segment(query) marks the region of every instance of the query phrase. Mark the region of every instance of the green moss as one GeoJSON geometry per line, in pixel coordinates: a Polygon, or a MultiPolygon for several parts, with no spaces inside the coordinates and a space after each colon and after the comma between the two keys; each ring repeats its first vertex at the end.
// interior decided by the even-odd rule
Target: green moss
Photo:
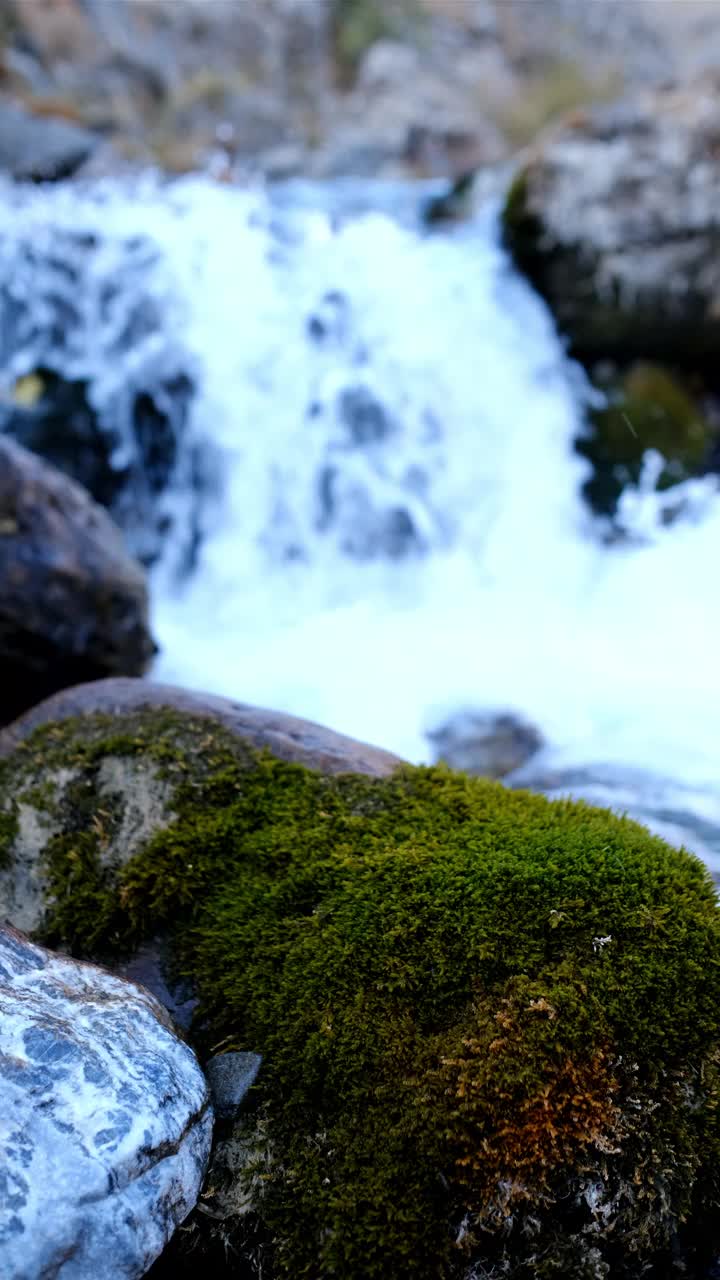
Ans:
{"type": "Polygon", "coordinates": [[[543,232],[542,224],[539,218],[531,208],[529,199],[530,177],[528,169],[521,168],[514,177],[508,190],[501,216],[501,224],[504,240],[516,263],[521,271],[525,272],[537,287],[538,274],[543,262],[542,240],[543,232]]]}
{"type": "Polygon", "coordinates": [[[17,805],[12,801],[9,807],[0,809],[0,868],[9,864],[12,856],[12,850],[18,830],[17,805]]]}
{"type": "Polygon", "coordinates": [[[419,0],[331,0],[330,11],[330,22],[333,45],[340,77],[346,82],[351,82],[365,54],[373,44],[382,39],[411,38],[421,29],[423,15],[419,0]]]}
{"type": "Polygon", "coordinates": [[[96,953],[169,929],[179,974],[191,978],[201,999],[194,1039],[201,1052],[221,1046],[260,1051],[265,1058],[246,1138],[257,1154],[242,1173],[253,1211],[240,1215],[225,1249],[253,1242],[253,1274],[358,1280],[374,1277],[465,1277],[475,1273],[524,1277],[670,1275],[676,1260],[694,1275],[720,1246],[720,921],[711,879],[699,860],[670,848],[634,823],[581,804],[555,802],[438,768],[405,768],[384,781],[351,775],[329,778],[246,750],[220,729],[186,717],[162,722],[147,712],[123,736],[107,739],[107,723],[63,726],[61,744],[46,735],[27,744],[24,759],[59,750],[85,770],[75,791],[75,866],[55,866],[48,931],[96,953]],[[94,771],[105,754],[148,754],[173,778],[176,822],[100,883],[99,834],[92,831],[94,771]]]}
{"type": "Polygon", "coordinates": [[[639,484],[645,452],[651,449],[663,456],[664,464],[657,484],[661,491],[701,473],[715,434],[680,377],[657,365],[637,362],[614,383],[602,387],[607,399],[606,404],[590,412],[588,433],[575,442],[577,451],[591,462],[593,471],[583,490],[594,510],[602,514],[614,515],[621,494],[627,486],[639,484]]]}

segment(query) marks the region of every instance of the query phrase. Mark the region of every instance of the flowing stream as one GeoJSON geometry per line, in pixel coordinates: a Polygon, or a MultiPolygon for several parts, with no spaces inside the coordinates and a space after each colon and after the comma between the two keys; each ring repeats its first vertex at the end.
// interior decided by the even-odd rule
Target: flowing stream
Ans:
{"type": "Polygon", "coordinates": [[[637,537],[623,545],[606,546],[578,496],[585,465],[571,449],[582,416],[583,378],[567,359],[546,309],[513,270],[500,244],[496,207],[490,200],[471,223],[433,235],[420,228],[418,189],[362,186],[246,191],[196,176],[167,185],[153,180],[3,190],[0,204],[1,390],[6,402],[36,368],[49,366],[82,383],[113,444],[113,465],[145,459],[128,388],[151,390],[176,436],[164,479],[134,509],[132,490],[124,498],[129,543],[142,553],[151,500],[164,547],[152,570],[154,624],[161,651],[153,676],[307,716],[420,761],[430,758],[426,732],[463,708],[515,710],[536,723],[548,741],[540,762],[548,790],[557,784],[642,816],[673,840],[684,840],[720,869],[720,684],[714,645],[720,632],[720,597],[712,585],[720,553],[720,497],[714,479],[684,486],[684,512],[667,528],[659,518],[650,456],[644,490],[627,498],[623,517],[637,537]],[[194,392],[172,399],[180,378],[194,392]]]}

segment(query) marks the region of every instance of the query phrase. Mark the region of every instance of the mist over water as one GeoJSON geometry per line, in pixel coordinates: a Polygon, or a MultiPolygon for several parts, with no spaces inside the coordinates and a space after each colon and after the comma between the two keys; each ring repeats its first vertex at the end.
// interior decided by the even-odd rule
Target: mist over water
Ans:
{"type": "MultiPolygon", "coordinates": [[[[142,183],[4,190],[0,208],[0,269],[16,299],[14,313],[5,296],[3,390],[38,364],[59,362],[64,372],[89,379],[96,404],[113,407],[117,389],[152,366],[188,369],[196,391],[164,503],[171,529],[153,574],[154,628],[162,649],[153,676],[306,716],[419,761],[428,758],[427,730],[462,708],[516,710],[537,724],[548,741],[544,767],[625,769],[627,809],[634,810],[652,782],[669,839],[689,838],[678,813],[695,815],[693,847],[720,867],[714,824],[720,824],[720,683],[716,674],[720,605],[713,572],[720,558],[720,499],[714,479],[684,487],[685,511],[667,528],[659,520],[650,456],[645,491],[627,498],[624,517],[638,537],[625,545],[605,546],[579,497],[585,464],[571,450],[582,415],[582,377],[565,356],[548,312],[513,270],[500,244],[495,207],[453,232],[429,235],[418,227],[414,192],[302,189],[268,196],[194,177],[171,184],[142,183]],[[73,278],[45,265],[54,247],[77,260],[73,278]],[[202,460],[200,494],[193,495],[189,453],[202,460]]],[[[117,458],[134,448],[130,426],[116,412],[117,458]]]]}

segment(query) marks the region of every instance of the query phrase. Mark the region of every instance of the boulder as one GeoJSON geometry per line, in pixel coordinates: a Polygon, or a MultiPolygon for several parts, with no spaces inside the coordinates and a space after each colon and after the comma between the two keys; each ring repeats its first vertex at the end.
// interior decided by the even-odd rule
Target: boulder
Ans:
{"type": "MultiPolygon", "coordinates": [[[[215,696],[129,678],[109,678],[66,689],[43,702],[0,733],[0,759],[8,758],[8,776],[16,779],[0,797],[0,829],[8,801],[18,821],[11,865],[0,868],[0,915],[29,933],[40,929],[46,905],[48,851],[73,849],[92,814],[97,825],[102,880],[113,877],[142,850],[147,842],[176,821],[175,783],[163,751],[176,752],[179,769],[192,765],[202,773],[216,748],[242,754],[246,749],[269,750],[280,760],[301,764],[328,775],[348,772],[386,777],[402,763],[398,757],[308,721],[215,696]],[[87,746],[110,735],[114,742],[88,774],[82,746],[77,760],[60,758],[50,749],[37,755],[16,751],[40,727],[48,728],[48,748],[67,720],[77,727],[78,742],[87,746]],[[157,754],[153,742],[166,746],[157,754]]],[[[193,1008],[165,983],[163,945],[155,939],[122,971],[146,984],[183,1024],[193,1008]]]]}
{"type": "MultiPolygon", "coordinates": [[[[196,1002],[189,1035],[200,1056],[247,1055],[211,1068],[224,1119],[200,1201],[153,1267],[153,1280],[195,1276],[204,1269],[220,1276],[313,1275],[317,1280],[502,1274],[512,1280],[635,1278],[681,1273],[707,1278],[720,1255],[719,1055],[720,929],[714,886],[703,863],[623,817],[438,768],[395,767],[354,748],[367,773],[342,772],[354,751],[321,730],[231,705],[215,716],[160,702],[90,711],[81,690],[60,720],[36,715],[37,728],[6,735],[0,767],[0,855],[3,895],[13,886],[37,893],[37,935],[89,958],[125,959],[159,937],[196,1002]],[[285,759],[256,747],[276,742],[285,759]]],[[[0,909],[12,915],[23,899],[8,895],[0,909]]]]}
{"type": "Polygon", "coordinates": [[[504,210],[504,236],[517,263],[544,296],[574,351],[584,360],[600,358],[668,360],[694,369],[715,363],[720,345],[720,261],[716,250],[720,233],[720,107],[714,83],[682,89],[655,90],[606,106],[580,112],[537,142],[515,179],[504,210]]]}
{"type": "Polygon", "coordinates": [[[115,673],[139,675],[145,670],[155,648],[149,631],[147,590],[143,570],[126,555],[119,532],[107,515],[79,486],[7,438],[0,436],[0,669],[3,675],[0,696],[0,723],[8,721],[55,690],[76,682],[115,673]]]}
{"type": "Polygon", "coordinates": [[[27,1280],[41,1276],[67,1280],[94,1280],[98,1275],[128,1280],[142,1277],[197,1200],[209,1154],[213,1120],[207,1086],[192,1050],[176,1036],[167,1014],[148,993],[98,968],[46,951],[10,928],[0,926],[0,1252],[3,1280],[27,1280]]]}
{"type": "Polygon", "coordinates": [[[598,394],[590,397],[586,422],[575,444],[591,466],[583,491],[592,509],[622,529],[618,514],[624,490],[644,484],[646,455],[657,455],[655,487],[659,492],[718,469],[720,453],[720,383],[717,372],[720,347],[720,263],[716,249],[720,240],[720,108],[714,81],[702,81],[691,89],[655,89],[604,107],[579,112],[537,142],[514,179],[503,214],[505,238],[516,262],[547,301],[572,352],[583,363],[598,394]]]}

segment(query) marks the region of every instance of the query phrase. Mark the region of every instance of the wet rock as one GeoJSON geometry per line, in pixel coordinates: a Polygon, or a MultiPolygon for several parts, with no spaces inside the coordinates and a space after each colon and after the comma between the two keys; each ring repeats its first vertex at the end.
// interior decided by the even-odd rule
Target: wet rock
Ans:
{"type": "Polygon", "coordinates": [[[256,1079],[262,1060],[259,1054],[244,1052],[229,1052],[212,1057],[205,1065],[205,1072],[211,1091],[215,1115],[222,1120],[232,1119],[237,1116],[244,1098],[256,1079]]]}
{"type": "Polygon", "coordinates": [[[67,120],[35,116],[12,102],[0,101],[0,171],[17,180],[54,181],[70,177],[91,157],[98,143],[98,136],[89,130],[67,120]]]}
{"type": "Polygon", "coordinates": [[[0,1181],[0,1251],[3,1280],[24,1280],[41,1275],[86,1280],[102,1275],[132,1280],[143,1275],[197,1201],[210,1149],[212,1117],[206,1083],[191,1049],[176,1037],[166,1013],[147,992],[92,966],[46,951],[8,927],[0,927],[0,1181]]]}
{"type": "Polygon", "coordinates": [[[376,477],[364,466],[356,468],[332,462],[321,470],[318,479],[318,514],[317,527],[320,532],[333,534],[341,551],[352,558],[360,560],[385,559],[402,559],[427,550],[427,542],[422,532],[427,520],[420,501],[410,493],[403,494],[400,487],[376,477]]]}
{"type": "MultiPolygon", "coordinates": [[[[428,463],[428,440],[436,441],[442,430],[429,411],[424,414],[406,414],[387,404],[371,383],[352,381],[335,395],[329,406],[315,400],[308,411],[310,421],[327,412],[334,420],[328,432],[324,461],[318,468],[316,480],[316,530],[335,541],[341,553],[360,560],[405,558],[416,556],[445,541],[448,526],[433,504],[428,463]]],[[[338,332],[331,327],[335,311],[326,306],[312,318],[325,329],[317,341],[335,341],[338,332]]]]}
{"type": "Polygon", "coordinates": [[[516,261],[548,301],[563,332],[581,358],[653,359],[695,369],[714,362],[720,340],[720,265],[716,251],[720,227],[718,196],[720,185],[720,108],[713,83],[686,89],[651,91],[612,105],[581,112],[538,144],[516,179],[507,200],[504,217],[505,236],[516,261]]]}
{"type": "Polygon", "coordinates": [[[535,726],[510,713],[483,712],[468,710],[457,715],[441,726],[428,732],[427,736],[433,747],[434,762],[444,762],[452,768],[474,775],[499,779],[523,765],[543,747],[543,738],[535,726]]]}
{"type": "Polygon", "coordinates": [[[37,454],[82,485],[100,505],[111,508],[127,479],[127,471],[113,466],[111,462],[115,441],[102,430],[96,412],[90,402],[89,380],[65,378],[55,370],[41,366],[18,380],[9,401],[0,406],[0,424],[3,430],[23,447],[37,454]]]}
{"type": "Polygon", "coordinates": [[[594,511],[623,528],[615,518],[624,490],[639,486],[648,452],[659,455],[655,486],[661,491],[715,469],[720,432],[720,388],[716,360],[720,336],[718,241],[720,234],[720,114],[715,83],[707,78],[692,89],[651,90],[606,107],[580,112],[536,145],[509,192],[504,215],[505,236],[516,261],[548,302],[574,354],[583,362],[595,392],[576,449],[592,466],[583,493],[594,511]]]}
{"type": "Polygon", "coordinates": [[[330,290],[324,295],[307,319],[307,332],[309,337],[319,344],[340,343],[347,337],[350,318],[350,304],[347,296],[338,290],[330,290]]]}
{"type": "Polygon", "coordinates": [[[422,210],[422,218],[426,225],[430,226],[461,221],[471,216],[474,208],[475,182],[475,174],[471,171],[462,175],[451,184],[448,190],[429,199],[422,210]]]}
{"type": "Polygon", "coordinates": [[[0,761],[0,851],[8,874],[28,849],[34,825],[46,827],[35,863],[44,891],[43,935],[88,954],[141,944],[164,929],[180,971],[195,983],[200,1000],[192,1034],[204,1054],[225,1048],[263,1056],[263,1065],[238,1117],[222,1130],[199,1204],[158,1261],[153,1276],[292,1272],[356,1280],[367,1276],[369,1240],[378,1275],[441,1274],[459,1278],[497,1266],[519,1280],[538,1272],[587,1278],[621,1261],[617,1279],[634,1280],[638,1267],[692,1266],[717,1255],[717,1124],[713,1101],[718,1045],[718,905],[704,868],[633,825],[584,806],[563,805],[444,770],[403,768],[391,777],[325,776],[255,753],[217,718],[142,704],[115,715],[109,699],[102,714],[48,722],[0,761]],[[117,862],[157,795],[175,820],[144,838],[126,866],[117,862]],[[662,1176],[638,1199],[649,1151],[662,1176]],[[387,1214],[398,1186],[404,1187],[403,1215],[387,1214]],[[623,893],[618,893],[618,870],[608,846],[622,862],[623,893]],[[587,1267],[589,1221],[595,1256],[587,1267]],[[508,1211],[521,1227],[507,1235],[508,1211]]]}
{"type": "MultiPolygon", "coordinates": [[[[157,934],[137,947],[129,958],[114,957],[110,966],[114,973],[147,989],[170,1014],[175,1024],[185,1032],[189,1032],[197,1006],[197,999],[190,985],[173,973],[167,938],[157,934]]],[[[142,843],[158,830],[162,829],[173,815],[169,800],[169,789],[156,772],[148,768],[147,779],[143,781],[140,770],[135,771],[133,780],[137,786],[135,804],[130,793],[131,773],[116,769],[105,770],[105,782],[112,776],[124,775],[124,796],[127,801],[126,819],[124,823],[121,838],[129,842],[129,851],[118,851],[119,856],[112,858],[117,863],[125,861],[142,847],[142,843]]],[[[31,861],[16,882],[22,891],[14,895],[15,905],[10,914],[21,920],[26,913],[31,922],[38,919],[38,896],[42,891],[42,878],[33,875],[35,853],[26,846],[24,851],[30,853],[31,861]]],[[[27,823],[26,813],[21,817],[18,834],[22,833],[23,820],[27,823]]],[[[19,860],[24,856],[22,846],[18,843],[19,860]]]]}
{"type": "Polygon", "coordinates": [[[58,689],[82,679],[94,679],[114,673],[142,675],[155,649],[148,625],[148,600],[144,574],[125,552],[119,532],[105,512],[92,501],[82,488],[7,438],[0,436],[0,667],[2,674],[0,717],[4,723],[58,689]]]}

